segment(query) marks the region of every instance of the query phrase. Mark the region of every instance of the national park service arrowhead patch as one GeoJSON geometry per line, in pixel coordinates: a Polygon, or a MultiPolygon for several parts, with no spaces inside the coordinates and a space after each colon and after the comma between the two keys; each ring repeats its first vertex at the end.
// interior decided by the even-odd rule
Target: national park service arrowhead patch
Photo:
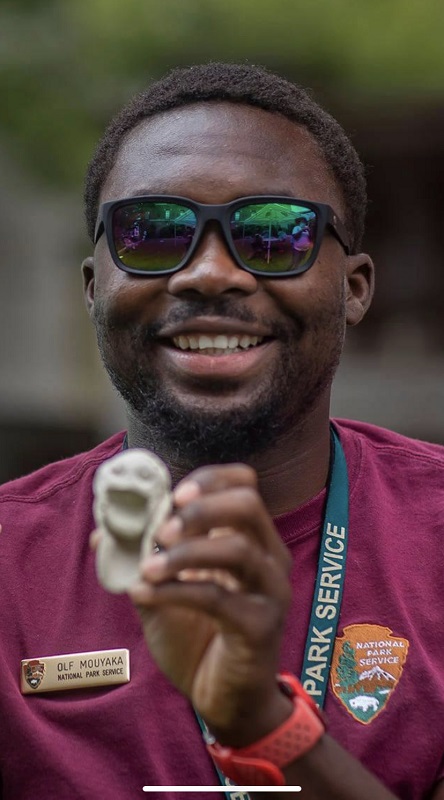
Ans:
{"type": "Polygon", "coordinates": [[[354,719],[363,724],[369,724],[385,707],[400,679],[407,656],[409,644],[407,639],[394,635],[389,628],[371,624],[355,624],[344,628],[342,637],[336,637],[331,668],[331,685],[334,693],[354,719]]]}

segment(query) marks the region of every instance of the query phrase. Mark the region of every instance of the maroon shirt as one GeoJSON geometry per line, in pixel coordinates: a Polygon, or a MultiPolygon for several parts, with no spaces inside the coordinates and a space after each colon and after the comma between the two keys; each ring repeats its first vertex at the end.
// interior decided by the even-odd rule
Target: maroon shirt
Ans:
{"type": "MultiPolygon", "coordinates": [[[[152,661],[142,636],[138,616],[127,597],[108,594],[97,584],[88,538],[93,527],[91,482],[97,465],[120,450],[124,434],[118,434],[92,451],[64,461],[5,485],[0,491],[0,709],[0,771],[4,800],[29,800],[34,797],[123,800],[141,797],[143,785],[217,785],[217,779],[189,704],[168,682],[152,661]],[[132,680],[124,685],[22,696],[19,686],[20,661],[26,658],[110,649],[129,648],[132,680]]],[[[350,482],[350,531],[345,586],[332,674],[325,705],[331,735],[403,800],[423,799],[444,774],[444,549],[442,545],[444,512],[444,447],[418,442],[363,423],[338,421],[338,429],[346,453],[350,482]]],[[[300,675],[314,586],[326,490],[303,506],[276,519],[278,530],[294,556],[293,597],[282,653],[282,668],[300,675]]],[[[198,796],[206,800],[220,795],[203,793],[198,796]]]]}

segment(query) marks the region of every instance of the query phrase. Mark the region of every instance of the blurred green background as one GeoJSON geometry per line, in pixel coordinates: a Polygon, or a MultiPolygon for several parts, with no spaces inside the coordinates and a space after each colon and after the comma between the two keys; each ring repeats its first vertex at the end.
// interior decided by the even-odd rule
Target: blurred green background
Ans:
{"type": "Polygon", "coordinates": [[[124,424],[121,406],[108,387],[96,357],[94,343],[82,302],[77,264],[90,251],[83,229],[81,195],[86,164],[109,118],[137,91],[172,67],[213,60],[260,63],[309,88],[348,130],[368,167],[370,209],[366,248],[375,256],[379,273],[377,300],[367,322],[350,339],[335,395],[334,411],[444,442],[442,366],[444,281],[442,208],[444,199],[444,4],[439,0],[305,0],[223,0],[118,0],[4,0],[0,6],[0,91],[3,103],[0,124],[0,166],[3,176],[0,194],[2,249],[0,311],[0,450],[4,455],[0,478],[6,478],[88,445],[124,424]]]}
{"type": "Polygon", "coordinates": [[[148,81],[175,66],[211,60],[250,61],[263,64],[315,90],[332,105],[360,105],[364,111],[374,107],[410,104],[440,104],[444,91],[444,4],[438,0],[358,0],[312,1],[278,0],[272,3],[259,0],[161,0],[157,2],[134,0],[43,0],[13,0],[2,5],[0,19],[3,38],[0,89],[5,111],[0,134],[11,155],[47,182],[76,188],[81,182],[85,164],[108,119],[133,92],[145,87],[148,81]]]}

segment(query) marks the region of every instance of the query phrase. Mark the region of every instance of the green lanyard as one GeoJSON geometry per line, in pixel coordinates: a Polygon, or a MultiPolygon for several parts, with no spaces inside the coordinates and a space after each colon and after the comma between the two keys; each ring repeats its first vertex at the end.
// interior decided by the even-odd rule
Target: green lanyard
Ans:
{"type": "MultiPolygon", "coordinates": [[[[224,775],[214,762],[213,765],[217,773],[221,786],[226,787],[234,787],[234,791],[228,791],[224,792],[226,800],[250,800],[250,797],[248,793],[235,790],[236,784],[224,775]]],[[[201,730],[204,737],[209,734],[209,730],[202,718],[194,708],[195,714],[201,730]]]]}
{"type": "MultiPolygon", "coordinates": [[[[315,701],[321,709],[324,705],[343,592],[345,573],[348,533],[349,490],[346,460],[340,440],[333,426],[331,424],[331,463],[319,559],[308,633],[306,643],[301,678],[301,682],[305,690],[315,701]]],[[[224,792],[226,800],[250,800],[247,793],[234,790],[224,792]]],[[[227,787],[235,785],[215,766],[221,786],[227,787]]],[[[204,734],[208,730],[203,719],[195,712],[201,729],[204,734]]]]}
{"type": "Polygon", "coordinates": [[[315,701],[321,709],[324,705],[341,605],[344,584],[348,534],[348,516],[349,496],[347,466],[343,449],[336,431],[331,425],[331,435],[332,455],[327,497],[318,567],[301,677],[301,682],[305,690],[315,701]]]}

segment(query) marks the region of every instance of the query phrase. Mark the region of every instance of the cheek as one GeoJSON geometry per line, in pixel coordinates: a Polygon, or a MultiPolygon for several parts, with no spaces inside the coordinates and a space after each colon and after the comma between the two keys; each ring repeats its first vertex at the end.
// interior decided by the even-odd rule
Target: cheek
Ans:
{"type": "Polygon", "coordinates": [[[113,298],[117,297],[121,291],[125,292],[125,273],[114,264],[107,248],[100,239],[95,251],[95,273],[94,277],[95,289],[94,291],[96,304],[102,308],[113,302],[113,298]]]}
{"type": "Polygon", "coordinates": [[[342,314],[344,290],[345,260],[338,256],[334,243],[326,242],[322,247],[316,262],[309,270],[299,275],[287,278],[277,279],[267,282],[267,291],[286,314],[307,318],[329,311],[333,316],[342,314]]]}
{"type": "Polygon", "coordinates": [[[273,281],[273,284],[267,287],[267,291],[284,314],[302,319],[308,322],[310,318],[317,315],[319,311],[334,307],[337,303],[340,293],[337,286],[333,285],[329,279],[320,281],[314,268],[306,273],[291,278],[273,281]]]}
{"type": "Polygon", "coordinates": [[[125,324],[134,324],[146,322],[157,314],[162,304],[162,297],[165,292],[165,278],[146,278],[133,276],[119,269],[108,256],[97,261],[95,280],[95,300],[97,312],[106,319],[109,325],[120,327],[125,324]]]}

